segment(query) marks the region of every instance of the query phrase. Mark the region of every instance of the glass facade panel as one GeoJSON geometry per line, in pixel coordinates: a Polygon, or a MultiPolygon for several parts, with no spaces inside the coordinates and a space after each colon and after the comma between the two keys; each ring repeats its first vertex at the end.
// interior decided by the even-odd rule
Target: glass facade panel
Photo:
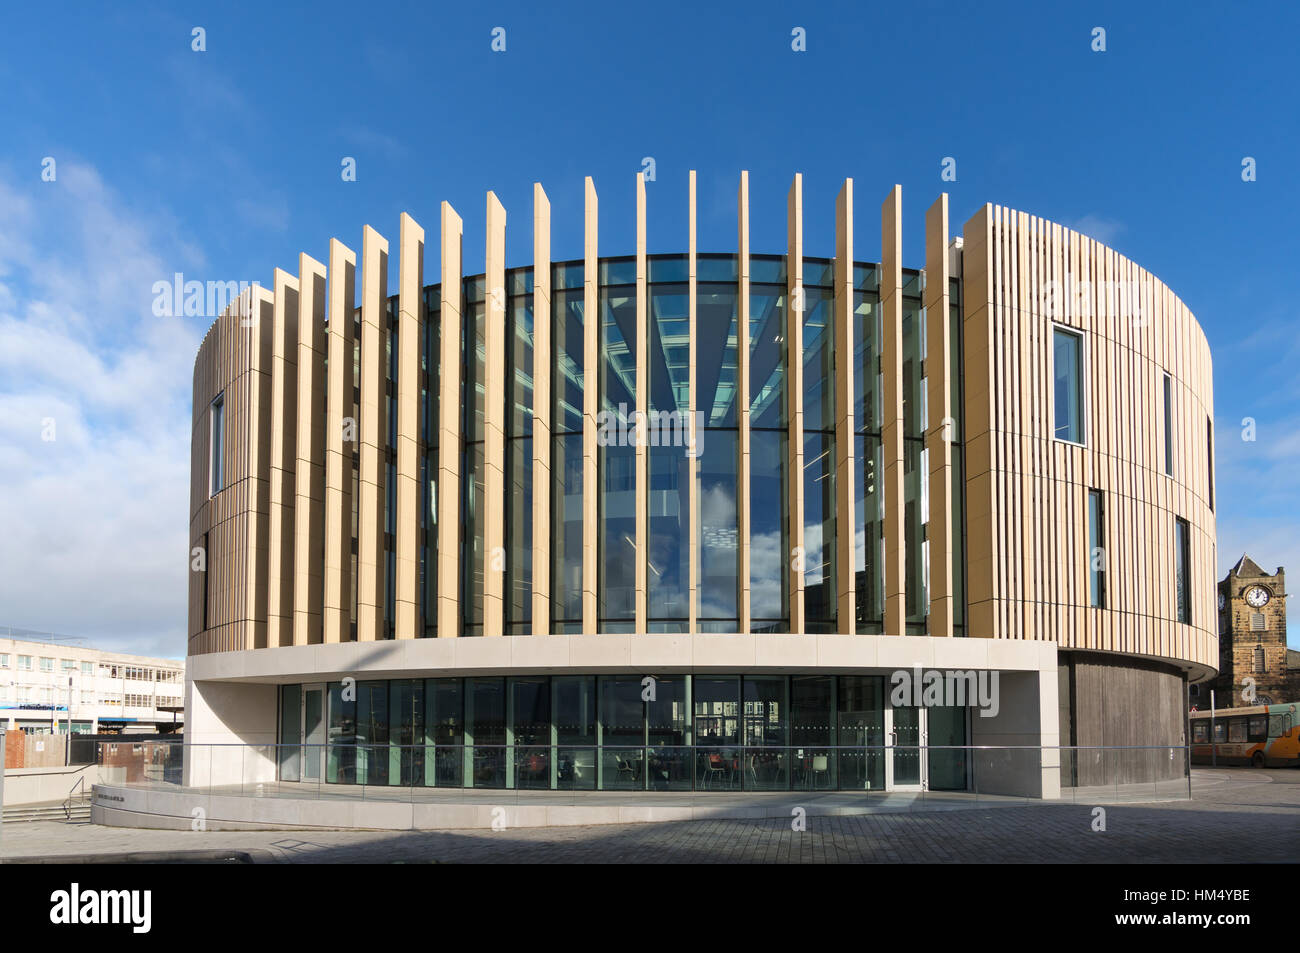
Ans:
{"type": "Polygon", "coordinates": [[[646,764],[648,785],[651,790],[692,790],[693,780],[690,741],[691,713],[688,696],[688,682],[685,676],[655,677],[648,687],[643,681],[643,695],[650,691],[646,704],[647,742],[646,764]]]}
{"type": "Polygon", "coordinates": [[[422,374],[420,436],[420,536],[419,559],[420,624],[417,629],[417,636],[435,637],[437,633],[437,486],[439,475],[439,400],[441,381],[440,296],[426,287],[424,295],[425,322],[421,326],[423,336],[421,354],[422,374]]]}
{"type": "Polygon", "coordinates": [[[301,726],[302,722],[300,685],[282,685],[280,691],[280,746],[278,750],[279,768],[279,776],[282,781],[299,781],[301,774],[301,726]]]}
{"type": "Polygon", "coordinates": [[[839,787],[844,789],[875,790],[884,788],[884,680],[882,676],[841,676],[838,680],[837,739],[839,747],[839,787]]]}
{"type": "Polygon", "coordinates": [[[329,684],[328,693],[326,775],[327,782],[350,784],[356,782],[356,720],[357,708],[355,691],[351,690],[345,693],[343,682],[329,684]]]}
{"type": "Polygon", "coordinates": [[[779,282],[771,284],[750,283],[750,428],[765,429],[786,428],[787,422],[785,374],[786,352],[785,346],[786,324],[786,280],[783,259],[778,272],[779,282]]]}
{"type": "Polygon", "coordinates": [[[928,454],[921,440],[905,439],[904,444],[904,512],[907,634],[924,635],[928,609],[928,548],[925,543],[925,524],[928,518],[927,469],[928,454]]]}
{"type": "Polygon", "coordinates": [[[635,618],[636,570],[636,459],[634,446],[600,446],[598,456],[601,491],[598,502],[599,515],[598,608],[600,632],[630,632],[635,618]]]}
{"type": "Polygon", "coordinates": [[[682,632],[689,617],[689,488],[691,459],[682,447],[649,447],[648,529],[647,602],[650,623],[680,623],[682,632]]]}
{"type": "Polygon", "coordinates": [[[461,586],[462,634],[466,636],[482,635],[484,553],[483,549],[485,492],[484,427],[484,382],[486,349],[483,290],[483,280],[466,280],[463,330],[468,353],[464,368],[463,390],[464,414],[463,431],[465,442],[462,460],[462,575],[461,586]]]}
{"type": "Polygon", "coordinates": [[[1105,608],[1105,557],[1104,506],[1102,493],[1098,490],[1088,490],[1088,517],[1089,549],[1087,555],[1089,566],[1090,605],[1095,608],[1105,608]]]}
{"type": "Polygon", "coordinates": [[[805,436],[803,478],[804,482],[805,618],[802,632],[835,632],[837,607],[835,592],[834,562],[836,523],[834,491],[834,437],[831,433],[807,432],[805,436]]]}
{"type": "Polygon", "coordinates": [[[389,749],[389,726],[388,681],[359,681],[354,684],[357,696],[356,741],[356,782],[365,785],[387,785],[389,781],[390,754],[389,749]]]}
{"type": "Polygon", "coordinates": [[[644,759],[645,751],[645,703],[642,698],[642,681],[634,677],[601,677],[599,682],[601,741],[600,783],[603,790],[626,790],[643,789],[645,785],[644,759]]]}
{"type": "MultiPolygon", "coordinates": [[[[458,678],[331,683],[326,690],[325,732],[314,734],[327,743],[324,779],[330,783],[443,788],[465,787],[552,790],[880,790],[885,784],[884,756],[894,757],[894,784],[919,783],[921,760],[927,765],[931,790],[964,790],[968,758],[964,752],[939,750],[967,744],[967,709],[928,708],[930,751],[920,747],[920,708],[893,708],[894,748],[887,747],[883,676],[776,675],[646,676],[640,674],[458,678]]],[[[281,687],[280,780],[308,780],[301,768],[303,698],[321,688],[295,685],[281,687]]]]}
{"type": "Polygon", "coordinates": [[[1188,522],[1180,518],[1175,518],[1175,527],[1176,564],[1175,569],[1178,622],[1191,624],[1190,558],[1188,522]]]}
{"type": "Polygon", "coordinates": [[[833,290],[829,285],[817,287],[810,276],[811,265],[806,259],[804,281],[805,306],[803,333],[804,365],[803,375],[804,403],[804,431],[834,431],[834,414],[833,290]]]}
{"type": "Polygon", "coordinates": [[[1053,334],[1054,414],[1054,434],[1056,438],[1077,443],[1084,443],[1082,375],[1082,340],[1080,335],[1057,328],[1053,334]]]}
{"type": "Polygon", "coordinates": [[[566,631],[566,626],[577,626],[580,632],[582,617],[582,591],[583,499],[582,494],[583,472],[583,439],[580,432],[554,437],[552,462],[551,608],[554,631],[566,631]]]}
{"type": "Polygon", "coordinates": [[[390,746],[389,781],[392,785],[411,786],[424,785],[425,756],[423,748],[425,735],[424,722],[424,703],[425,693],[423,680],[397,680],[389,683],[390,714],[390,746]]]}
{"type": "Polygon", "coordinates": [[[425,745],[426,768],[425,773],[426,782],[438,787],[463,787],[465,754],[462,747],[465,743],[464,698],[462,679],[430,679],[425,682],[427,707],[425,745]]]}
{"type": "MultiPolygon", "coordinates": [[[[648,498],[647,608],[651,631],[686,631],[689,614],[689,484],[690,480],[689,355],[689,285],[679,282],[657,282],[649,285],[649,341],[648,364],[649,383],[648,460],[649,479],[648,498]]],[[[657,272],[663,274],[667,264],[661,262],[657,272]]]]}
{"type": "Polygon", "coordinates": [[[473,788],[506,788],[506,699],[504,678],[472,678],[466,680],[466,720],[468,731],[465,769],[473,788]]]}
{"type": "Polygon", "coordinates": [[[709,428],[733,428],[737,426],[736,406],[738,377],[736,352],[738,339],[736,296],[736,286],[699,283],[697,287],[697,386],[699,390],[698,409],[702,412],[705,426],[709,428]]]}
{"type": "Polygon", "coordinates": [[[883,630],[883,489],[881,481],[883,461],[880,437],[874,435],[860,434],[855,437],[855,588],[856,608],[855,631],[859,633],[880,634],[883,630]]]}
{"type": "Polygon", "coordinates": [[[927,789],[935,791],[959,791],[967,789],[968,753],[960,747],[968,744],[966,728],[968,708],[955,706],[932,706],[927,709],[928,728],[927,789]]]}
{"type": "Polygon", "coordinates": [[[511,738],[515,789],[551,789],[551,717],[550,680],[547,676],[509,679],[511,738]]]}
{"type": "Polygon", "coordinates": [[[505,631],[509,634],[531,633],[533,512],[532,502],[533,444],[533,301],[531,268],[507,272],[507,284],[512,292],[507,301],[506,369],[508,385],[505,458],[506,503],[505,510],[505,631]]]}
{"type": "Polygon", "coordinates": [[[789,543],[787,491],[787,431],[754,429],[751,433],[750,454],[750,524],[751,630],[757,632],[789,632],[789,582],[788,563],[789,543]]]}
{"type": "Polygon", "coordinates": [[[738,518],[737,500],[738,482],[738,436],[735,430],[714,429],[705,432],[699,469],[700,493],[700,569],[698,614],[701,621],[707,620],[715,625],[715,631],[736,631],[739,625],[738,604],[739,581],[738,518]]]}
{"type": "Polygon", "coordinates": [[[1166,373],[1163,377],[1163,412],[1164,446],[1164,471],[1166,475],[1173,475],[1173,425],[1172,396],[1172,377],[1166,373]]]}
{"type": "Polygon", "coordinates": [[[556,744],[556,787],[561,790],[595,790],[597,783],[596,747],[597,743],[596,714],[597,710],[596,681],[595,676],[559,676],[552,679],[552,696],[554,700],[554,732],[556,744]]]}

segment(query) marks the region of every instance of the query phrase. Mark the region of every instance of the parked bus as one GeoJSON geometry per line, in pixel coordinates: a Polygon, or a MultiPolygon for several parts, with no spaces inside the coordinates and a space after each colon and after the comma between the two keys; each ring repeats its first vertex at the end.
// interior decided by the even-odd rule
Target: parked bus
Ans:
{"type": "Polygon", "coordinates": [[[1248,765],[1256,767],[1277,767],[1300,766],[1300,705],[1287,703],[1220,710],[1212,715],[1208,710],[1190,712],[1192,760],[1193,764],[1248,765]]]}

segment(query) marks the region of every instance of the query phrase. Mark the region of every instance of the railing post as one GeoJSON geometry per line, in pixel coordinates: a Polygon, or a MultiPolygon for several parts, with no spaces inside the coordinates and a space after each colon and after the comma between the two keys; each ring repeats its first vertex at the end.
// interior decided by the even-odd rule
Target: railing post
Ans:
{"type": "Polygon", "coordinates": [[[0,863],[3,863],[3,830],[4,796],[5,758],[5,752],[7,731],[5,727],[0,727],[0,863]]]}

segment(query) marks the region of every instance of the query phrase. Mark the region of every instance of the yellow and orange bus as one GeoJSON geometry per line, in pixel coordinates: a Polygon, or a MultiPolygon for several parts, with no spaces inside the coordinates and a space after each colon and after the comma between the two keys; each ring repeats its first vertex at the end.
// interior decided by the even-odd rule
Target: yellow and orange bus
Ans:
{"type": "Polygon", "coordinates": [[[1213,714],[1207,710],[1190,712],[1192,762],[1196,764],[1247,765],[1258,767],[1277,767],[1300,766],[1300,704],[1285,703],[1219,710],[1213,714]]]}

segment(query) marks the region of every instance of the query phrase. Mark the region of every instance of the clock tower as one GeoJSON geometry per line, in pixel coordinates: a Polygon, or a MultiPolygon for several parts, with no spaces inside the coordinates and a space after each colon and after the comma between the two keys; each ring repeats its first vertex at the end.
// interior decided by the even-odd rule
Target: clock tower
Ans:
{"type": "MultiPolygon", "coordinates": [[[[1279,566],[1275,573],[1268,573],[1245,554],[1218,585],[1218,611],[1220,658],[1219,675],[1208,684],[1215,689],[1217,708],[1249,706],[1250,678],[1256,699],[1252,704],[1268,704],[1292,700],[1287,697],[1286,595],[1284,568],[1279,566]]],[[[1209,708],[1208,690],[1203,686],[1192,699],[1203,710],[1209,708]]]]}

